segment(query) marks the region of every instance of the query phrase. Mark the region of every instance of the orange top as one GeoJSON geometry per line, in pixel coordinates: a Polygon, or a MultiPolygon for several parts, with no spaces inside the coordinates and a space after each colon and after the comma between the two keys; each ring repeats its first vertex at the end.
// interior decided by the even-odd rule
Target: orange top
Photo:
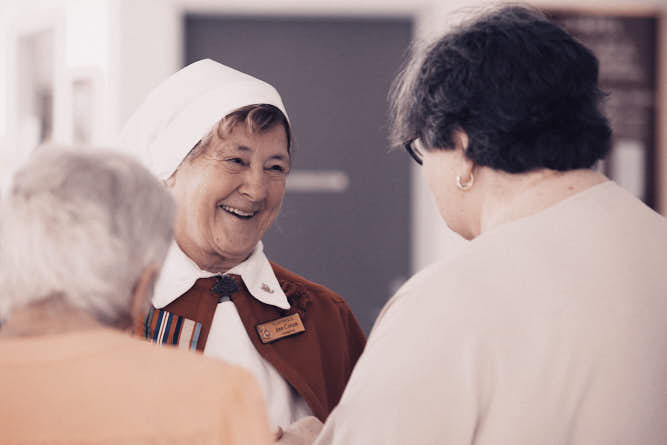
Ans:
{"type": "Polygon", "coordinates": [[[128,443],[271,444],[266,414],[259,388],[251,376],[239,368],[173,348],[157,348],[116,331],[100,329],[71,334],[4,339],[0,340],[0,427],[2,443],[47,443],[51,444],[94,443],[128,443]]]}

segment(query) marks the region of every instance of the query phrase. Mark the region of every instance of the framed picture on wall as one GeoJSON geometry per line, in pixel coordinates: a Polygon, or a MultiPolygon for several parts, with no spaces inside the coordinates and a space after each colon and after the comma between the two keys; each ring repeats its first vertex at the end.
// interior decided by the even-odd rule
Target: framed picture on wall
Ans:
{"type": "Polygon", "coordinates": [[[550,18],[558,23],[594,51],[600,62],[599,82],[602,89],[608,95],[605,101],[605,110],[613,128],[613,148],[601,167],[604,173],[652,207],[657,208],[659,203],[658,175],[665,172],[658,171],[658,155],[659,145],[657,119],[660,103],[658,97],[658,46],[660,19],[657,11],[633,11],[561,10],[556,9],[544,11],[550,18]]]}
{"type": "Polygon", "coordinates": [[[96,119],[99,119],[98,112],[99,80],[100,76],[95,69],[82,69],[73,72],[71,75],[71,105],[72,141],[74,145],[91,145],[95,140],[96,119]]]}

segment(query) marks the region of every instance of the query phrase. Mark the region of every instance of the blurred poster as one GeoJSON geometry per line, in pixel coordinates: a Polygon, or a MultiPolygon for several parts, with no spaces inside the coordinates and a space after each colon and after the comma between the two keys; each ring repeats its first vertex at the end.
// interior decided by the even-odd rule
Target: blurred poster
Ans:
{"type": "Polygon", "coordinates": [[[646,152],[646,147],[638,140],[617,139],[610,154],[610,164],[611,176],[626,189],[642,200],[645,200],[645,190],[646,152]]]}
{"type": "Polygon", "coordinates": [[[39,144],[50,141],[53,136],[54,120],[53,109],[55,80],[54,75],[55,68],[54,30],[45,30],[22,35],[17,39],[16,70],[16,94],[17,100],[15,107],[18,139],[16,152],[14,156],[18,164],[32,152],[39,144]]]}
{"type": "Polygon", "coordinates": [[[94,106],[93,101],[94,89],[93,80],[88,78],[79,78],[72,81],[72,137],[74,145],[89,145],[92,141],[92,132],[94,113],[94,106]]]}
{"type": "Polygon", "coordinates": [[[604,163],[605,173],[652,207],[656,205],[656,192],[655,181],[657,90],[656,85],[658,60],[657,55],[658,17],[653,15],[634,15],[630,16],[611,14],[554,10],[546,12],[548,16],[560,24],[595,52],[600,61],[600,83],[602,90],[609,94],[604,107],[612,125],[614,136],[612,151],[604,163]]]}

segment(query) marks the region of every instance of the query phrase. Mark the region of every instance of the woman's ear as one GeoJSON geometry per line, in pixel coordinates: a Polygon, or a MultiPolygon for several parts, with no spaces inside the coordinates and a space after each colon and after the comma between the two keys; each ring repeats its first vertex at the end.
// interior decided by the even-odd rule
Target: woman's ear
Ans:
{"type": "Polygon", "coordinates": [[[158,274],[157,268],[152,263],[142,270],[134,286],[132,295],[131,296],[131,308],[130,313],[132,321],[132,326],[137,326],[137,323],[143,322],[151,300],[153,292],[153,287],[158,274]]]}
{"type": "Polygon", "coordinates": [[[457,129],[454,134],[455,149],[460,155],[460,164],[458,168],[458,172],[463,181],[466,182],[471,178],[476,165],[474,161],[467,156],[467,151],[469,144],[469,139],[467,133],[462,129],[457,129]]]}
{"type": "Polygon", "coordinates": [[[460,128],[454,131],[454,137],[455,149],[461,149],[464,153],[467,151],[469,140],[467,133],[462,129],[460,128]]]}

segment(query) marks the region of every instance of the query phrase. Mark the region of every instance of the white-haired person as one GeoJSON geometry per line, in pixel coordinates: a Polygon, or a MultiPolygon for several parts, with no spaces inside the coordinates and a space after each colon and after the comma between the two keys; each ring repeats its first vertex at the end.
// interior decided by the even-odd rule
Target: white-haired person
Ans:
{"type": "Polygon", "coordinates": [[[136,161],[115,153],[75,151],[43,147],[16,175],[2,208],[0,263],[0,312],[4,320],[0,329],[0,443],[45,443],[54,444],[87,443],[126,443],[269,444],[270,435],[260,390],[252,377],[242,369],[172,348],[159,349],[130,336],[129,330],[148,308],[154,280],[170,246],[175,208],[172,198],[160,183],[136,161]]]}
{"type": "MultiPolygon", "coordinates": [[[[178,71],[155,88],[126,124],[121,137],[121,145],[137,155],[174,195],[177,205],[175,240],[168,254],[163,272],[156,284],[153,306],[144,323],[138,327],[139,334],[159,344],[176,344],[244,366],[258,378],[266,399],[270,423],[275,427],[284,426],[311,414],[324,421],[339,399],[365,343],[365,337],[348,305],[339,295],[270,261],[260,240],[278,214],[285,192],[286,179],[291,167],[291,126],[279,94],[272,85],[211,60],[200,60],[178,71]]],[[[322,253],[312,252],[314,262],[322,253]]]]}

